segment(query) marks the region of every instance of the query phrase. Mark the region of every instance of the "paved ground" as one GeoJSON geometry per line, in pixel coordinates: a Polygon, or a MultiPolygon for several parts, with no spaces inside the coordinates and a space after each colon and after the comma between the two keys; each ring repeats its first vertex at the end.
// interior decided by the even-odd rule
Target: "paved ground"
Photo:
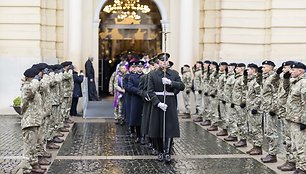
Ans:
{"type": "MultiPolygon", "coordinates": [[[[259,157],[253,158],[244,153],[248,148],[244,148],[239,150],[208,132],[202,127],[190,121],[180,121],[181,138],[175,140],[173,156],[174,160],[170,166],[156,161],[156,157],[149,155],[148,147],[136,144],[129,138],[127,128],[115,125],[111,120],[103,119],[90,119],[74,118],[76,122],[71,129],[70,133],[65,136],[66,140],[62,145],[60,151],[51,151],[54,156],[52,165],[48,167],[48,173],[56,174],[77,173],[89,173],[93,174],[97,173],[117,173],[121,174],[132,173],[190,173],[219,174],[223,173],[236,174],[244,173],[257,174],[272,174],[277,172],[276,167],[281,161],[277,164],[267,166],[259,162],[259,157]]],[[[22,143],[20,125],[20,121],[17,117],[11,116],[0,116],[0,173],[21,173],[20,164],[22,157],[22,143]]]]}

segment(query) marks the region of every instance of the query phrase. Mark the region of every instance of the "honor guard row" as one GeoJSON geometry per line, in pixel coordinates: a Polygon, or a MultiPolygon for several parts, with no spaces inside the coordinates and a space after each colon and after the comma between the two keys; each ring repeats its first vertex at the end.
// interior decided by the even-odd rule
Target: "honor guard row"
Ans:
{"type": "Polygon", "coordinates": [[[286,163],[278,167],[279,170],[286,171],[294,171],[294,174],[305,174],[306,172],[306,102],[306,77],[305,73],[306,67],[302,62],[288,61],[284,62],[277,69],[273,61],[264,61],[261,66],[252,63],[247,65],[243,63],[232,63],[209,61],[197,61],[192,70],[188,64],[181,68],[182,78],[186,88],[183,93],[185,108],[185,112],[183,118],[191,118],[190,109],[190,94],[194,92],[196,105],[196,110],[194,122],[199,122],[203,126],[208,126],[207,131],[219,131],[216,136],[227,136],[224,141],[235,142],[233,146],[240,147],[246,147],[248,138],[254,147],[246,153],[253,155],[262,155],[262,147],[265,138],[268,144],[268,155],[260,159],[265,163],[272,163],[277,162],[277,154],[279,147],[278,140],[281,135],[286,152],[286,163]],[[282,129],[277,129],[279,121],[282,129]]]}

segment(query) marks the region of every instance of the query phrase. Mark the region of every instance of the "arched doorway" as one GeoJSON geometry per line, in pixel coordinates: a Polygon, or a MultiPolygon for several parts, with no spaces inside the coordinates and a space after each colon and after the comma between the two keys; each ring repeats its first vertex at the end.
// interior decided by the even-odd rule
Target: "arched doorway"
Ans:
{"type": "Polygon", "coordinates": [[[150,12],[146,13],[139,13],[140,19],[137,19],[128,17],[123,19],[119,19],[117,14],[107,13],[103,11],[105,6],[113,4],[115,2],[112,0],[107,0],[103,5],[100,11],[99,16],[100,21],[99,28],[99,52],[98,56],[99,60],[99,94],[104,96],[108,94],[109,80],[111,75],[115,70],[116,66],[120,61],[120,55],[124,54],[131,51],[133,54],[142,55],[147,55],[152,56],[157,53],[161,52],[162,48],[162,33],[161,35],[162,27],[161,21],[162,17],[160,11],[155,1],[151,0],[143,0],[139,3],[146,5],[150,8],[150,12]]]}

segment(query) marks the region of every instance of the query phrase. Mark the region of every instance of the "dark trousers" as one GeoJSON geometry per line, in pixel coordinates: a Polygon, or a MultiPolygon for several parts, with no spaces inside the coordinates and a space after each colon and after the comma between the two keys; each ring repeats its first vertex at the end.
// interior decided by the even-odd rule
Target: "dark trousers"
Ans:
{"type": "Polygon", "coordinates": [[[77,114],[77,107],[79,98],[77,97],[73,97],[72,100],[71,108],[70,113],[71,116],[76,116],[77,114]]]}
{"type": "Polygon", "coordinates": [[[88,97],[89,101],[97,101],[99,100],[97,94],[96,86],[95,85],[95,81],[92,82],[88,81],[88,97]]]}

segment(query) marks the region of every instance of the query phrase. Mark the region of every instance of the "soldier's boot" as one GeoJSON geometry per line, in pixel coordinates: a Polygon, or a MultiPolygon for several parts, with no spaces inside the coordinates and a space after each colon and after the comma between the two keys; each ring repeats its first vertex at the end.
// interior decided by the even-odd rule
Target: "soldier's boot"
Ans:
{"type": "Polygon", "coordinates": [[[296,169],[293,174],[306,174],[306,171],[304,171],[300,169],[296,169]]]}
{"type": "Polygon", "coordinates": [[[262,147],[255,146],[249,153],[251,155],[262,155],[262,147]]]}
{"type": "Polygon", "coordinates": [[[69,124],[73,124],[75,122],[73,121],[69,118],[65,118],[65,122],[69,124]]]}
{"type": "Polygon", "coordinates": [[[141,138],[140,143],[141,145],[145,145],[146,143],[145,135],[144,134],[141,138]]]}
{"type": "Polygon", "coordinates": [[[211,121],[210,120],[206,120],[203,122],[199,124],[202,126],[210,126],[211,125],[211,121]]]}
{"type": "Polygon", "coordinates": [[[61,147],[55,144],[51,141],[48,141],[46,146],[48,150],[49,149],[58,149],[61,147]]]}
{"type": "Polygon", "coordinates": [[[218,131],[218,127],[213,125],[208,128],[206,129],[209,131],[218,131]]]}
{"type": "Polygon", "coordinates": [[[171,159],[171,152],[173,144],[173,138],[168,138],[167,145],[167,147],[165,151],[164,160],[165,164],[170,164],[172,160],[171,159]]]}
{"type": "Polygon", "coordinates": [[[54,137],[64,137],[64,134],[60,132],[56,131],[54,137]]]}
{"type": "Polygon", "coordinates": [[[197,122],[202,122],[203,120],[204,119],[200,116],[199,116],[192,121],[197,122]]]}
{"type": "Polygon", "coordinates": [[[46,169],[41,167],[41,166],[37,164],[37,165],[32,166],[32,168],[31,173],[35,173],[40,174],[45,173],[46,169]]]}
{"type": "Polygon", "coordinates": [[[242,139],[236,143],[232,144],[236,147],[246,147],[247,146],[247,142],[246,139],[242,139]]]}
{"type": "Polygon", "coordinates": [[[158,151],[154,148],[153,147],[151,154],[152,155],[156,156],[157,154],[158,156],[158,151]]]}
{"type": "Polygon", "coordinates": [[[62,132],[69,132],[69,130],[65,128],[59,128],[59,131],[62,132]]]}
{"type": "Polygon", "coordinates": [[[226,129],[223,129],[216,134],[218,136],[228,136],[228,133],[226,129]]]}
{"type": "Polygon", "coordinates": [[[51,158],[52,156],[52,154],[47,152],[45,150],[42,152],[41,153],[39,156],[40,157],[47,158],[51,158]]]}
{"type": "Polygon", "coordinates": [[[286,162],[285,165],[284,165],[279,168],[278,166],[278,170],[279,169],[282,171],[295,171],[296,169],[296,164],[293,162],[286,162]]]}
{"type": "Polygon", "coordinates": [[[268,154],[266,157],[262,158],[261,159],[262,162],[265,163],[276,163],[277,161],[277,156],[276,155],[272,155],[268,154]]]}
{"type": "Polygon", "coordinates": [[[212,126],[214,126],[218,127],[219,126],[217,122],[213,123],[212,126]]]}
{"type": "Polygon", "coordinates": [[[54,143],[63,143],[64,141],[65,140],[58,138],[60,137],[54,137],[53,140],[54,143]]]}
{"type": "Polygon", "coordinates": [[[238,138],[230,135],[228,137],[224,138],[225,141],[232,142],[238,141],[238,138]]]}
{"type": "Polygon", "coordinates": [[[50,165],[51,163],[51,162],[44,158],[43,157],[39,157],[38,160],[39,165],[50,165]]]}
{"type": "Polygon", "coordinates": [[[158,161],[161,162],[164,160],[164,153],[159,153],[158,156],[158,161]]]}
{"type": "Polygon", "coordinates": [[[285,163],[279,166],[277,166],[277,169],[281,170],[282,167],[286,165],[288,165],[289,161],[286,161],[285,163]]]}

